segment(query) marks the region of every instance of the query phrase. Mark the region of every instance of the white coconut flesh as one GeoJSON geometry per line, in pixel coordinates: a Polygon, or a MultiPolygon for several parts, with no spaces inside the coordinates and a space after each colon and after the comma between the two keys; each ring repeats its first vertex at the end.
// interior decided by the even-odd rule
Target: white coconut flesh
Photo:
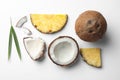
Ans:
{"type": "Polygon", "coordinates": [[[16,27],[21,28],[22,28],[23,24],[27,22],[27,16],[22,17],[18,22],[17,21],[16,27]]]}
{"type": "Polygon", "coordinates": [[[49,54],[52,60],[56,63],[62,65],[66,65],[72,63],[76,58],[78,54],[78,47],[76,42],[72,39],[68,37],[62,37],[64,38],[59,38],[54,41],[51,45],[49,50],[49,54]]]}
{"type": "Polygon", "coordinates": [[[32,35],[32,33],[28,28],[24,27],[22,28],[21,28],[25,34],[30,35],[32,35]]]}
{"type": "Polygon", "coordinates": [[[43,50],[44,52],[45,46],[45,42],[40,38],[32,38],[28,37],[30,38],[25,38],[24,41],[25,46],[27,51],[32,59],[35,60],[41,57],[44,53],[43,50]]]}
{"type": "Polygon", "coordinates": [[[30,35],[32,35],[32,32],[27,28],[22,26],[27,22],[27,16],[22,17],[18,22],[17,21],[16,27],[21,28],[25,34],[30,35]]]}

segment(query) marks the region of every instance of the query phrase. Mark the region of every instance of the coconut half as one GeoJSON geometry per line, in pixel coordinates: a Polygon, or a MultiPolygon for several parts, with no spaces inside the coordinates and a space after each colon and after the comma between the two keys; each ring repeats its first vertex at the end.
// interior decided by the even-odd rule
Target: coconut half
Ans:
{"type": "Polygon", "coordinates": [[[29,55],[33,60],[38,60],[39,59],[44,55],[45,51],[45,42],[40,38],[27,37],[23,39],[24,44],[25,48],[29,55]]]}
{"type": "Polygon", "coordinates": [[[48,54],[51,60],[56,64],[62,66],[66,66],[73,63],[77,58],[78,57],[79,49],[78,45],[76,41],[76,40],[71,37],[67,36],[61,36],[52,41],[50,45],[49,46],[48,50],[48,54]]]}

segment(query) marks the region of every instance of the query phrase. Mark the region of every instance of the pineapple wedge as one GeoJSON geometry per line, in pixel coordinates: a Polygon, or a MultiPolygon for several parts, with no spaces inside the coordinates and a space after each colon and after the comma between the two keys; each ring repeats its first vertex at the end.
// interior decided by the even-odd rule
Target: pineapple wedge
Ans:
{"type": "Polygon", "coordinates": [[[86,63],[92,66],[97,67],[99,67],[97,68],[101,67],[101,53],[100,48],[81,48],[80,51],[83,58],[86,63]]]}
{"type": "Polygon", "coordinates": [[[64,27],[67,22],[68,16],[65,14],[30,14],[31,21],[34,27],[38,29],[36,30],[38,30],[43,33],[49,33],[47,34],[51,33],[54,33],[59,31],[64,27]]]}

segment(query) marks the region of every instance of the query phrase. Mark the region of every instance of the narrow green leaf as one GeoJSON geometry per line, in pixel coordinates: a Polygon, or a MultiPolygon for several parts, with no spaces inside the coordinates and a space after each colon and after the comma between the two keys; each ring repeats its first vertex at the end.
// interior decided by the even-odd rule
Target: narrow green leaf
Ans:
{"type": "Polygon", "coordinates": [[[8,49],[8,61],[10,59],[12,46],[12,29],[10,28],[9,36],[8,49]]]}
{"type": "Polygon", "coordinates": [[[16,33],[13,27],[14,26],[11,27],[13,36],[15,43],[18,54],[18,55],[21,60],[21,53],[19,44],[16,33]]]}

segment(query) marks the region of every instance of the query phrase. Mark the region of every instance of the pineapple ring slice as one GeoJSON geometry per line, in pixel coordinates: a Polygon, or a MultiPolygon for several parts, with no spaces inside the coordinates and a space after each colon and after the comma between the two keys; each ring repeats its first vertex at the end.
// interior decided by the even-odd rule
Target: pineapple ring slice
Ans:
{"type": "Polygon", "coordinates": [[[67,14],[30,14],[31,21],[34,27],[38,30],[43,33],[49,33],[47,34],[51,33],[54,33],[59,31],[64,27],[67,22],[68,17],[67,14]]]}

